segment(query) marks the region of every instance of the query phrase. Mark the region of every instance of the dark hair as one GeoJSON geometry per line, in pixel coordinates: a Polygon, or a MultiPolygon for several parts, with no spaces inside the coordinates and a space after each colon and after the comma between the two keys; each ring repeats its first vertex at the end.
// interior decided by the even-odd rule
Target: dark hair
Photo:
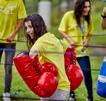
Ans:
{"type": "Polygon", "coordinates": [[[31,39],[29,35],[28,34],[26,35],[27,39],[27,44],[29,49],[30,49],[37,39],[47,32],[47,29],[44,21],[42,17],[38,14],[34,14],[30,16],[29,16],[24,19],[24,25],[25,23],[25,22],[30,21],[31,21],[32,26],[34,30],[34,39],[31,39]]]}
{"type": "MultiPolygon", "coordinates": [[[[75,12],[74,13],[78,25],[80,26],[81,25],[80,18],[81,18],[83,12],[83,9],[84,9],[84,4],[85,4],[85,2],[87,2],[88,1],[90,4],[91,5],[91,3],[90,0],[78,0],[76,1],[74,10],[75,12]]],[[[89,26],[90,23],[90,10],[87,16],[85,16],[85,19],[87,21],[88,25],[89,26]]],[[[91,6],[90,6],[91,7],[91,6]]]]}

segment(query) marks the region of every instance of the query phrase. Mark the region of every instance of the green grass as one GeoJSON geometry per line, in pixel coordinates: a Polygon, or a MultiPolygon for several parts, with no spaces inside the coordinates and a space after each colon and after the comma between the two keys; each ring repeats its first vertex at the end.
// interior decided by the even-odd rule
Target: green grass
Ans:
{"type": "MultiPolygon", "coordinates": [[[[106,35],[105,37],[106,32],[104,29],[103,31],[100,24],[101,22],[101,18],[100,16],[102,12],[103,6],[105,6],[102,2],[95,0],[95,2],[93,2],[92,12],[94,28],[94,37],[93,35],[91,42],[91,46],[92,44],[99,45],[105,45],[106,43],[106,35]],[[95,35],[99,35],[100,36],[95,36],[95,35]],[[104,36],[101,35],[104,34],[104,36]]],[[[22,97],[39,98],[30,90],[29,89],[23,81],[19,74],[18,73],[14,65],[13,68],[13,75],[12,88],[12,92],[16,92],[15,95],[17,97],[22,97]]],[[[97,95],[96,90],[96,85],[99,72],[100,71],[96,71],[97,68],[99,70],[102,64],[103,58],[103,56],[91,56],[91,61],[92,73],[93,81],[94,97],[94,101],[101,101],[99,100],[105,101],[106,99],[103,98],[97,95]]],[[[61,19],[63,15],[63,14],[58,13],[58,11],[54,7],[52,14],[52,28],[49,30],[53,33],[59,38],[61,38],[60,33],[58,31],[58,27],[61,19]]],[[[87,93],[86,95],[86,90],[84,85],[84,81],[81,86],[75,91],[76,93],[76,95],[77,101],[85,101],[86,97],[87,93]]],[[[2,65],[0,65],[0,95],[2,95],[4,87],[4,66],[2,65]]],[[[26,44],[22,42],[18,42],[17,45],[18,52],[17,50],[16,54],[20,52],[22,50],[27,50],[26,44]]],[[[24,39],[24,34],[22,31],[21,34],[19,36],[19,40],[23,41],[24,39]]],[[[96,51],[92,48],[90,48],[90,52],[96,53],[94,52],[96,51]]],[[[4,56],[2,59],[2,62],[4,62],[4,56]]],[[[27,100],[28,101],[28,100],[31,101],[27,98],[25,101],[27,100]]],[[[17,101],[22,101],[18,99],[17,101]]]]}
{"type": "MultiPolygon", "coordinates": [[[[94,101],[101,101],[99,100],[105,101],[106,99],[101,97],[97,95],[96,90],[96,86],[99,72],[98,70],[99,70],[102,64],[103,57],[91,57],[91,63],[92,71],[93,83],[94,97],[94,101]]],[[[77,89],[76,92],[77,97],[77,101],[85,101],[86,97],[87,96],[85,87],[84,82],[83,82],[81,86],[79,86],[81,87],[77,89]]]]}
{"type": "MultiPolygon", "coordinates": [[[[23,81],[19,74],[18,73],[14,65],[13,67],[13,75],[12,88],[12,92],[15,92],[15,97],[21,97],[19,98],[27,97],[27,99],[30,98],[39,98],[33,93],[31,92],[33,91],[29,90],[29,89],[23,81]]],[[[96,69],[100,69],[102,62],[103,58],[102,56],[98,57],[93,57],[92,55],[91,60],[92,71],[93,81],[94,97],[95,100],[93,101],[101,101],[99,100],[105,101],[105,99],[98,96],[96,92],[96,85],[99,72],[100,71],[96,71],[96,69]]],[[[75,91],[76,93],[76,97],[77,101],[85,101],[87,94],[86,95],[86,90],[84,84],[84,82],[82,82],[81,86],[75,91]]],[[[3,85],[4,80],[3,78],[4,72],[3,65],[1,65],[0,68],[0,83],[1,81],[0,86],[0,95],[2,95],[4,86],[3,85]]],[[[19,45],[18,43],[17,45],[19,45]]],[[[20,101],[19,99],[18,101],[20,101]]]]}
{"type": "MultiPolygon", "coordinates": [[[[22,101],[20,100],[24,101],[21,99],[26,99],[24,100],[26,101],[26,100],[29,101],[30,101],[30,98],[34,98],[34,99],[39,97],[33,93],[26,85],[19,74],[14,65],[13,66],[13,70],[12,74],[13,72],[12,83],[12,89],[11,87],[13,96],[14,97],[17,98],[17,101],[22,101]]],[[[0,67],[0,95],[1,97],[4,89],[4,65],[1,64],[0,67]]],[[[20,53],[22,50],[27,50],[26,43],[20,42],[17,43],[17,47],[18,51],[17,49],[16,54],[20,53]]],[[[4,63],[4,53],[3,55],[2,58],[3,56],[1,63],[4,63]]],[[[14,101],[14,98],[13,99],[12,101],[14,101]]]]}
{"type": "MultiPolygon", "coordinates": [[[[23,81],[22,79],[18,73],[14,65],[13,67],[13,75],[12,88],[12,92],[15,92],[15,97],[21,98],[26,97],[27,97],[27,98],[28,100],[26,101],[30,101],[28,98],[39,98],[30,90],[29,89],[23,81]]],[[[100,71],[96,71],[96,69],[100,69],[102,63],[103,57],[101,56],[97,57],[91,56],[91,63],[92,71],[93,81],[94,97],[95,100],[93,101],[101,101],[99,100],[105,101],[105,99],[98,96],[96,92],[96,85],[99,72],[100,71]]],[[[86,90],[84,85],[84,81],[81,86],[75,91],[76,93],[76,99],[79,101],[85,101],[87,94],[86,95],[86,90]]],[[[0,83],[1,81],[0,86],[0,95],[2,95],[4,87],[4,83],[3,85],[4,81],[3,77],[4,75],[4,69],[2,64],[0,67],[0,83]]],[[[20,52],[20,51],[24,49],[25,50],[27,50],[26,44],[24,43],[19,43],[21,42],[17,43],[17,49],[19,49],[16,54],[20,52]]],[[[2,62],[4,62],[4,58],[3,57],[2,62]]],[[[20,100],[18,99],[18,101],[22,101],[20,100]]]]}

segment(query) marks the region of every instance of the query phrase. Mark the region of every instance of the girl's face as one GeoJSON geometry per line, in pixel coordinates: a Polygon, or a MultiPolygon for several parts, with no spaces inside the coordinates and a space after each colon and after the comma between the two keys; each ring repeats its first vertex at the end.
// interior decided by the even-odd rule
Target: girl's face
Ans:
{"type": "Polygon", "coordinates": [[[31,21],[26,21],[25,24],[26,31],[28,35],[29,35],[31,39],[34,39],[34,31],[33,27],[31,23],[31,21]]]}
{"type": "Polygon", "coordinates": [[[86,1],[84,5],[82,16],[87,16],[90,10],[90,5],[89,1],[86,1]]]}

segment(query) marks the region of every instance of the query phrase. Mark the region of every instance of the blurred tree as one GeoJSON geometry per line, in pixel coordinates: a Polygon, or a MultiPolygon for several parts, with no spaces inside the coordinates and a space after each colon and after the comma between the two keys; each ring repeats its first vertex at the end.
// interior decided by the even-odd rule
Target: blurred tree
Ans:
{"type": "Polygon", "coordinates": [[[58,0],[58,11],[63,11],[63,12],[74,8],[74,3],[75,5],[76,0],[58,0]]]}
{"type": "Polygon", "coordinates": [[[76,0],[66,0],[67,4],[67,10],[75,8],[74,7],[74,3],[75,5],[76,0]]]}
{"type": "Polygon", "coordinates": [[[23,0],[23,1],[25,5],[25,0],[23,0]]]}
{"type": "Polygon", "coordinates": [[[27,12],[29,14],[35,13],[37,11],[38,5],[39,0],[24,0],[27,12]]]}

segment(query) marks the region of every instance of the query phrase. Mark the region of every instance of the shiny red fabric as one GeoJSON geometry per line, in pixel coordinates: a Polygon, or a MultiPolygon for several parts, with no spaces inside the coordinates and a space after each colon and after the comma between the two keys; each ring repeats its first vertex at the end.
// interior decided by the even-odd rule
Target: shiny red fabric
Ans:
{"type": "Polygon", "coordinates": [[[57,77],[56,76],[58,72],[57,73],[57,69],[54,68],[56,68],[55,65],[51,64],[52,63],[47,63],[47,66],[46,63],[42,66],[39,62],[38,59],[37,55],[34,59],[29,58],[29,56],[24,54],[20,55],[19,53],[14,59],[14,63],[17,69],[17,70],[24,81],[29,88],[36,94],[41,97],[48,97],[52,95],[55,91],[57,87],[58,83],[57,77]],[[52,68],[53,65],[54,70],[53,68],[53,73],[51,68],[50,70],[48,69],[47,71],[46,68],[50,68],[48,67],[52,68]],[[43,67],[43,70],[42,68],[43,67]],[[56,74],[53,74],[54,73],[56,74]]]}
{"type": "Polygon", "coordinates": [[[67,49],[64,55],[65,67],[66,73],[70,82],[70,89],[73,90],[77,89],[81,84],[83,79],[83,75],[82,71],[78,65],[77,67],[76,60],[76,53],[75,48],[67,48],[67,49]]]}
{"type": "Polygon", "coordinates": [[[72,64],[76,64],[76,53],[75,48],[67,48],[67,49],[64,55],[65,68],[69,67],[71,63],[72,64]]]}
{"type": "Polygon", "coordinates": [[[83,74],[80,68],[75,64],[72,64],[74,65],[70,65],[66,70],[66,73],[70,82],[70,89],[73,90],[77,89],[81,84],[83,79],[83,74]]]}
{"type": "Polygon", "coordinates": [[[50,72],[54,74],[56,77],[58,75],[58,71],[55,65],[48,62],[47,62],[43,64],[42,63],[42,68],[41,72],[43,73],[46,72],[50,72]]]}
{"type": "Polygon", "coordinates": [[[57,79],[55,75],[54,77],[54,74],[50,72],[44,72],[41,76],[39,80],[38,81],[37,87],[36,85],[33,90],[37,95],[38,95],[42,97],[48,97],[52,95],[56,89],[58,84],[58,80],[57,79]]]}

